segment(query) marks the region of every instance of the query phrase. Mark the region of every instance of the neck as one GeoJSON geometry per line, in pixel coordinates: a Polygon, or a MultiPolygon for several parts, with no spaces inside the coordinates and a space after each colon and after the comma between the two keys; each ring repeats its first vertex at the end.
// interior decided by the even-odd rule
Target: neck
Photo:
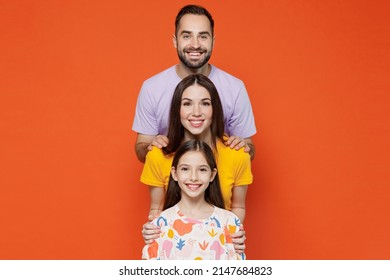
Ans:
{"type": "Polygon", "coordinates": [[[182,143],[183,143],[187,141],[195,139],[198,140],[205,142],[207,144],[213,149],[215,148],[213,144],[212,139],[211,131],[209,129],[208,131],[203,133],[199,135],[194,135],[190,133],[187,131],[185,131],[183,141],[182,139],[182,143]]]}
{"type": "Polygon", "coordinates": [[[210,74],[211,70],[211,65],[209,64],[208,63],[203,66],[199,68],[190,68],[180,62],[177,66],[176,64],[176,72],[178,76],[182,79],[192,74],[202,74],[206,76],[207,76],[210,74]]]}
{"type": "Polygon", "coordinates": [[[198,198],[191,198],[184,196],[183,195],[178,205],[181,211],[186,217],[196,219],[207,219],[213,213],[214,209],[214,207],[205,201],[204,197],[198,198]]]}

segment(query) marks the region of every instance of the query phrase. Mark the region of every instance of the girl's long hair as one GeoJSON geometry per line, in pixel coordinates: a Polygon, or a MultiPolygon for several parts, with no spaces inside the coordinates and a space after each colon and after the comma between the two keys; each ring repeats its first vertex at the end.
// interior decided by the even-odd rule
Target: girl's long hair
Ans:
{"type": "MultiPolygon", "coordinates": [[[[184,154],[188,152],[193,151],[201,152],[204,156],[211,170],[217,169],[217,167],[213,152],[209,145],[202,141],[198,140],[189,140],[182,144],[177,151],[173,159],[172,166],[177,170],[178,163],[180,159],[184,154]]],[[[223,197],[221,192],[219,179],[217,174],[212,182],[210,182],[208,187],[205,191],[205,200],[210,204],[220,208],[225,208],[224,203],[223,197]]],[[[175,205],[180,201],[181,197],[181,190],[178,184],[178,182],[173,179],[172,175],[170,175],[167,191],[165,197],[164,206],[163,208],[164,210],[171,207],[175,205]]]]}
{"type": "Polygon", "coordinates": [[[196,84],[204,88],[209,92],[211,100],[212,110],[213,110],[211,123],[210,127],[211,131],[211,135],[215,136],[212,140],[213,149],[216,149],[216,142],[218,137],[223,142],[224,130],[224,118],[222,105],[217,89],[210,79],[201,74],[192,74],[183,79],[177,86],[174,92],[171,103],[169,121],[168,132],[167,136],[169,141],[168,145],[162,149],[164,154],[170,154],[176,152],[184,137],[184,128],[180,119],[180,114],[183,92],[189,87],[196,84]]]}

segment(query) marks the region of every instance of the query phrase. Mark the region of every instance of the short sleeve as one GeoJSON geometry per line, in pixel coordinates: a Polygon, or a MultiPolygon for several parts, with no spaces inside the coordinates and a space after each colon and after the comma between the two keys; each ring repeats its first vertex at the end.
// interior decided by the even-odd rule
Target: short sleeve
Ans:
{"type": "Polygon", "coordinates": [[[170,160],[163,154],[162,150],[155,147],[147,153],[144,166],[141,175],[140,181],[145,184],[149,186],[160,187],[165,187],[168,183],[170,172],[170,160]]]}
{"type": "Polygon", "coordinates": [[[254,117],[250,100],[246,89],[243,83],[238,93],[237,97],[235,101],[231,118],[228,121],[228,128],[230,136],[239,136],[245,138],[251,137],[256,134],[256,129],[254,117]]]}
{"type": "Polygon", "coordinates": [[[156,115],[156,101],[152,99],[152,97],[144,82],[141,88],[137,101],[135,112],[135,115],[132,127],[133,131],[143,134],[150,135],[158,135],[158,121],[156,115]]]}
{"type": "Polygon", "coordinates": [[[244,152],[243,149],[240,149],[234,158],[234,170],[235,174],[234,175],[235,179],[234,186],[248,185],[252,184],[253,180],[253,175],[251,169],[251,161],[249,153],[244,152]]]}

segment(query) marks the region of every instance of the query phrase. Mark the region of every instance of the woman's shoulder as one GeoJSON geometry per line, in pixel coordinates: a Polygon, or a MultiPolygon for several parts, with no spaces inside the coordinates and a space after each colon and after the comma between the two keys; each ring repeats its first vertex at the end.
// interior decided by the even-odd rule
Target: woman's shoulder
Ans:
{"type": "Polygon", "coordinates": [[[161,149],[154,146],[153,146],[151,151],[150,151],[146,154],[145,163],[148,161],[159,162],[171,162],[173,158],[173,156],[171,155],[165,155],[161,149]]]}
{"type": "Polygon", "coordinates": [[[217,144],[217,157],[234,159],[235,160],[242,160],[246,161],[249,160],[250,162],[250,157],[249,153],[245,152],[243,148],[236,150],[235,149],[225,145],[220,139],[218,139],[217,144]]]}

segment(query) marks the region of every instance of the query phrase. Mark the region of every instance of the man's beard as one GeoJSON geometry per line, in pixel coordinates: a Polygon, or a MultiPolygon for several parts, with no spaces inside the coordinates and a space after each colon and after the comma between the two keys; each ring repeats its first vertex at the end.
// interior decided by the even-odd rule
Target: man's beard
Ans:
{"type": "Polygon", "coordinates": [[[200,48],[196,49],[185,49],[181,51],[177,50],[178,55],[180,60],[183,64],[189,68],[194,69],[200,68],[206,64],[210,60],[211,56],[211,51],[209,52],[207,52],[207,50],[200,48]],[[194,62],[186,58],[185,55],[189,50],[196,51],[200,51],[205,54],[204,58],[195,62],[194,62]]]}

